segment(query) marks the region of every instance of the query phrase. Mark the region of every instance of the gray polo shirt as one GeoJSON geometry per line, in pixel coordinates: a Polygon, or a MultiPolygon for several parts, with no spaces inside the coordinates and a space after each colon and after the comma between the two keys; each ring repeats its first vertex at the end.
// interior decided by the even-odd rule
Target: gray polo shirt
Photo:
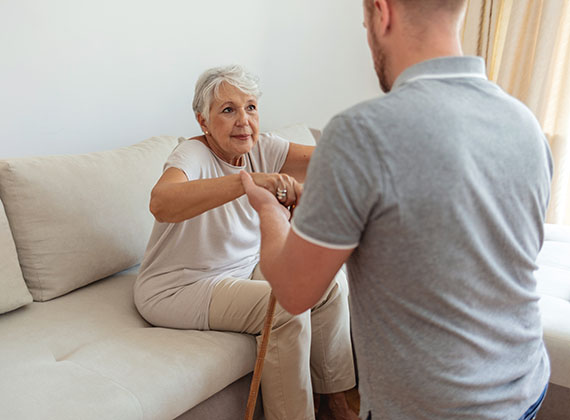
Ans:
{"type": "Polygon", "coordinates": [[[359,376],[362,417],[371,411],[373,419],[518,419],[539,396],[549,378],[549,363],[543,343],[535,276],[535,260],[541,245],[552,170],[548,145],[536,119],[526,107],[486,79],[484,61],[475,57],[447,57],[422,62],[405,70],[397,79],[390,94],[358,105],[333,118],[326,128],[310,163],[304,194],[293,220],[293,230],[307,240],[328,248],[355,248],[348,262],[352,324],[359,376]]]}

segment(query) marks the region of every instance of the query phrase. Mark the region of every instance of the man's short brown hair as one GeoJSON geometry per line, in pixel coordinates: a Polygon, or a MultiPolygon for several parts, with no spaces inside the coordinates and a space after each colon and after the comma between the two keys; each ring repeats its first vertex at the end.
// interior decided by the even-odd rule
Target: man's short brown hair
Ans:
{"type": "MultiPolygon", "coordinates": [[[[450,16],[459,17],[468,0],[389,0],[393,3],[397,3],[403,7],[406,21],[409,28],[409,34],[414,37],[420,39],[424,36],[425,31],[433,24],[438,24],[438,14],[446,14],[450,16]]],[[[369,15],[373,15],[374,0],[365,0],[365,4],[366,10],[369,15]]]]}
{"type": "MultiPolygon", "coordinates": [[[[457,13],[462,10],[467,0],[392,0],[403,5],[411,11],[419,15],[424,14],[428,14],[435,11],[445,11],[453,13],[457,13]]],[[[365,3],[369,12],[372,9],[374,0],[366,0],[365,3]]]]}

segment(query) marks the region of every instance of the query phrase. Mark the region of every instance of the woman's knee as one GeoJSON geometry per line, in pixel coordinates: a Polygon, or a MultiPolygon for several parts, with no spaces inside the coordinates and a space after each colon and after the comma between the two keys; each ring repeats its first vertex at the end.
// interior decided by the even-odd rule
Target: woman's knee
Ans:
{"type": "Polygon", "coordinates": [[[344,296],[348,297],[349,291],[348,281],[347,276],[344,270],[340,269],[334,278],[334,282],[337,284],[338,288],[338,292],[344,296]]]}
{"type": "Polygon", "coordinates": [[[286,325],[295,327],[300,328],[306,328],[310,323],[310,311],[306,311],[303,313],[297,315],[293,315],[283,309],[277,302],[272,327],[273,330],[280,328],[286,325]]]}
{"type": "Polygon", "coordinates": [[[324,306],[329,305],[334,302],[339,302],[348,301],[348,285],[347,281],[346,276],[343,271],[339,271],[328,287],[323,294],[321,298],[317,303],[312,309],[316,310],[324,306]]]}

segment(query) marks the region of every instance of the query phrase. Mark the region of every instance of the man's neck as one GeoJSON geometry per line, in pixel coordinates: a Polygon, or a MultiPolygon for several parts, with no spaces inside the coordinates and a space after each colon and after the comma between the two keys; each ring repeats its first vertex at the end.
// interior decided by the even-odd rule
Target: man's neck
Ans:
{"type": "Polygon", "coordinates": [[[463,54],[459,38],[456,34],[447,32],[448,33],[439,33],[425,34],[425,39],[406,38],[396,47],[400,50],[406,53],[391,54],[392,61],[389,64],[389,76],[392,85],[399,75],[406,69],[416,64],[427,60],[441,57],[456,56],[462,56],[463,54]]]}

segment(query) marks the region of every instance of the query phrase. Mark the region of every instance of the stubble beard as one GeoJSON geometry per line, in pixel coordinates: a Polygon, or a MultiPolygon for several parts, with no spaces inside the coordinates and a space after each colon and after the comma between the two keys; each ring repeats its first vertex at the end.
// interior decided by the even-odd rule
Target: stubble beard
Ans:
{"type": "Polygon", "coordinates": [[[379,82],[381,88],[384,93],[390,92],[392,86],[389,82],[386,72],[386,55],[382,47],[375,42],[373,54],[374,58],[374,66],[379,82]]]}

